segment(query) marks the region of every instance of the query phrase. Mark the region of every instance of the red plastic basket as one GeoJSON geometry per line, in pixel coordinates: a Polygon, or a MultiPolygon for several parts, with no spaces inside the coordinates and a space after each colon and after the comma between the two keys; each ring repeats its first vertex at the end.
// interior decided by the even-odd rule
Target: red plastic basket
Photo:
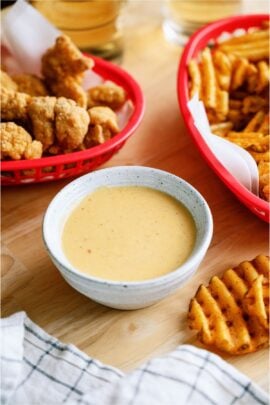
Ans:
{"type": "Polygon", "coordinates": [[[134,110],[127,124],[121,132],[103,144],[91,148],[83,151],[31,160],[9,161],[5,161],[1,163],[1,185],[19,185],[42,182],[52,181],[82,174],[93,170],[108,160],[123,146],[126,141],[136,129],[141,121],[144,111],[144,99],[141,88],[138,84],[128,73],[118,66],[96,57],[91,56],[95,63],[93,70],[99,75],[106,80],[110,80],[120,85],[126,90],[128,97],[132,102],[134,106],[134,110]]]}
{"type": "Polygon", "coordinates": [[[252,193],[247,189],[223,166],[210,149],[202,136],[195,126],[191,115],[187,105],[189,99],[188,84],[188,78],[187,65],[190,59],[196,57],[199,52],[212,40],[217,38],[224,32],[232,32],[239,28],[247,29],[251,27],[259,27],[264,20],[268,20],[268,15],[260,14],[252,15],[239,16],[223,19],[205,26],[196,32],[190,39],[183,52],[178,69],[177,86],[178,99],[183,118],[193,140],[204,158],[210,166],[227,186],[243,204],[247,206],[252,212],[265,221],[269,223],[269,204],[265,201],[252,193]]]}

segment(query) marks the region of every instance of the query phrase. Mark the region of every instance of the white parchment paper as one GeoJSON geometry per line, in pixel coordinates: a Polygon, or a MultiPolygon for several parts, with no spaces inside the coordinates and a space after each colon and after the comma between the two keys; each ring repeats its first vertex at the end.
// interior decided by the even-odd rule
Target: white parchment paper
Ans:
{"type": "Polygon", "coordinates": [[[211,150],[220,162],[242,185],[255,194],[258,195],[259,178],[257,165],[255,161],[249,153],[239,146],[233,143],[211,133],[211,130],[206,112],[202,101],[199,101],[197,93],[188,103],[188,107],[194,120],[194,124],[204,139],[211,150]]]}

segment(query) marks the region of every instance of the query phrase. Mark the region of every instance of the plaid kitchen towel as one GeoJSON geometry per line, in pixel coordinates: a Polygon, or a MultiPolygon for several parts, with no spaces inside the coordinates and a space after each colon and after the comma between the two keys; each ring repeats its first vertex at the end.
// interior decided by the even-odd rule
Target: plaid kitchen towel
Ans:
{"type": "Polygon", "coordinates": [[[79,351],[75,346],[63,344],[53,337],[46,333],[29,319],[23,311],[8,318],[1,319],[1,404],[24,405],[51,405],[64,403],[68,404],[97,405],[160,405],[189,404],[193,405],[260,404],[268,404],[268,395],[249,379],[219,357],[207,351],[187,345],[180,346],[174,351],[163,357],[151,360],[131,373],[125,374],[114,368],[103,364],[79,351]]]}

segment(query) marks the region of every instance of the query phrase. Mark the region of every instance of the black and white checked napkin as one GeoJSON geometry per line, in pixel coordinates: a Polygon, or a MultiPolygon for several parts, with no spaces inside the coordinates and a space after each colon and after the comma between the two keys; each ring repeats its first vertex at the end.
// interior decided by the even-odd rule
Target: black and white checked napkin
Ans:
{"type": "Polygon", "coordinates": [[[63,344],[53,337],[46,333],[29,319],[23,311],[8,318],[1,319],[0,323],[1,329],[1,404],[20,405],[51,405],[64,403],[68,404],[97,405],[162,405],[187,404],[196,405],[259,404],[268,405],[268,395],[249,379],[219,357],[207,351],[187,345],[180,346],[173,352],[164,357],[151,360],[129,374],[125,374],[118,370],[89,357],[72,345],[63,344]]]}

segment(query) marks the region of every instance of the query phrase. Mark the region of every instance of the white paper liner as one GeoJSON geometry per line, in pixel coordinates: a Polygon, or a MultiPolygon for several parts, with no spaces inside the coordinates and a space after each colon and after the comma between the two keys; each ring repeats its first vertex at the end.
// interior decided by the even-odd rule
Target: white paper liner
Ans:
{"type": "MultiPolygon", "coordinates": [[[[45,53],[47,49],[53,46],[57,37],[62,34],[54,26],[35,9],[24,0],[18,0],[2,18],[1,25],[1,44],[5,49],[2,55],[2,63],[7,69],[8,73],[12,74],[25,73],[35,74],[40,76],[41,72],[41,56],[45,53]]],[[[125,104],[116,113],[118,117],[120,131],[124,128],[128,122],[134,110],[134,106],[130,100],[127,100],[125,104]]],[[[89,69],[84,75],[83,84],[84,90],[96,86],[104,81],[102,77],[89,69]]]]}
{"type": "Polygon", "coordinates": [[[208,146],[220,162],[242,185],[255,194],[258,195],[259,187],[259,180],[258,169],[255,161],[249,153],[239,146],[233,143],[211,133],[211,130],[208,119],[203,102],[199,100],[198,93],[188,102],[188,107],[194,120],[194,124],[206,142],[208,146]]]}
{"type": "Polygon", "coordinates": [[[56,37],[60,35],[60,32],[53,26],[34,8],[28,4],[23,0],[18,0],[2,18],[2,22],[1,41],[3,45],[7,47],[9,51],[17,63],[17,72],[22,73],[20,72],[35,74],[39,75],[41,66],[41,56],[46,50],[54,44],[56,37]]]}

